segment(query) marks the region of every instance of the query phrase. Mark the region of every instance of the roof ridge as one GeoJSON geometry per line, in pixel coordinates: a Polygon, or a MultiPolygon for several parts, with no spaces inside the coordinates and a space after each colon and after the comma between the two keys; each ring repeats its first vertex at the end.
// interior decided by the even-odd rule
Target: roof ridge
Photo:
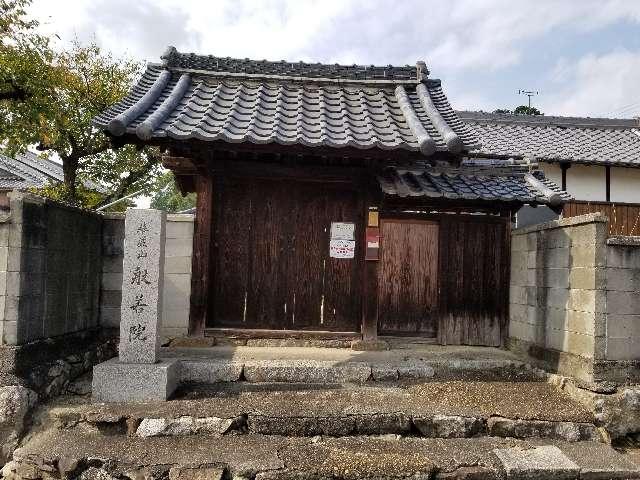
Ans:
{"type": "Polygon", "coordinates": [[[258,60],[246,58],[221,57],[201,54],[180,52],[174,47],[170,45],[161,56],[162,64],[167,69],[192,68],[213,72],[260,73],[278,73],[282,75],[291,75],[312,78],[324,76],[328,78],[391,79],[401,79],[418,81],[426,78],[429,72],[424,61],[418,61],[416,65],[395,66],[391,65],[371,65],[357,64],[349,65],[299,61],[295,62],[284,60],[258,60]]]}
{"type": "Polygon", "coordinates": [[[610,118],[598,117],[584,117],[545,115],[528,115],[496,113],[479,111],[456,110],[456,112],[461,119],[466,122],[506,124],[537,126],[554,126],[580,128],[630,129],[640,127],[640,121],[636,119],[610,118]]]}

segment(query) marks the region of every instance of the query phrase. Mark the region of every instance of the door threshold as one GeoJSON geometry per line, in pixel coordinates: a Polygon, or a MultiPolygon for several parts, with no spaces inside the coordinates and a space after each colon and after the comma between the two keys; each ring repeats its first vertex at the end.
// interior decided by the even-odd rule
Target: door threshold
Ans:
{"type": "Polygon", "coordinates": [[[385,341],[392,345],[404,344],[408,344],[417,345],[415,344],[434,345],[439,343],[437,337],[426,337],[412,336],[390,335],[380,335],[378,338],[381,340],[385,341]]]}
{"type": "Polygon", "coordinates": [[[227,328],[205,328],[205,337],[228,337],[242,339],[325,339],[354,340],[362,338],[360,332],[341,332],[308,330],[286,330],[264,329],[249,329],[227,328]]]}

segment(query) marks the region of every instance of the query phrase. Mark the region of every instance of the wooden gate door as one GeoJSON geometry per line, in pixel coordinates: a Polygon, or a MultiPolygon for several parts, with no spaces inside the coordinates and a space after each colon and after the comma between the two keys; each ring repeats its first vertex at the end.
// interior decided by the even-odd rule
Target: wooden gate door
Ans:
{"type": "Polygon", "coordinates": [[[381,220],[381,237],[382,244],[378,283],[379,299],[378,324],[379,334],[398,335],[412,335],[436,338],[438,319],[438,267],[439,227],[437,222],[414,220],[381,220]]]}
{"type": "Polygon", "coordinates": [[[352,222],[356,224],[356,239],[362,237],[363,214],[356,190],[343,186],[328,186],[316,183],[279,180],[246,180],[234,179],[218,184],[215,190],[213,246],[213,281],[210,293],[213,297],[207,323],[208,327],[267,329],[319,330],[355,332],[360,328],[361,300],[359,274],[362,255],[360,244],[354,259],[329,259],[330,222],[352,222]]]}

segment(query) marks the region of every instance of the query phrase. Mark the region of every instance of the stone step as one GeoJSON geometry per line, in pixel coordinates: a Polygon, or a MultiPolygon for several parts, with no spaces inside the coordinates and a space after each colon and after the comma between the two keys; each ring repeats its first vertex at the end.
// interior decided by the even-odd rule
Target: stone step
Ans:
{"type": "Polygon", "coordinates": [[[635,463],[607,445],[595,442],[568,442],[537,440],[519,440],[488,437],[468,439],[431,439],[388,436],[318,437],[311,438],[255,435],[239,435],[205,438],[197,436],[147,438],[105,435],[88,432],[51,429],[32,434],[23,446],[14,452],[13,460],[2,469],[3,477],[11,480],[61,478],[101,479],[136,478],[181,480],[202,479],[272,480],[279,479],[415,479],[526,479],[531,480],[576,479],[640,479],[640,471],[635,463]]]}
{"type": "Polygon", "coordinates": [[[544,373],[533,368],[527,363],[509,359],[436,359],[402,358],[391,361],[327,360],[286,359],[278,360],[231,360],[190,357],[181,358],[179,362],[179,384],[229,382],[246,381],[252,383],[326,383],[337,384],[394,381],[406,379],[421,380],[434,378],[443,379],[512,380],[540,380],[545,378],[544,373]]]}
{"type": "Polygon", "coordinates": [[[435,438],[465,438],[487,436],[522,438],[538,437],[571,441],[599,440],[600,436],[591,413],[549,384],[540,382],[520,382],[433,381],[426,383],[399,383],[343,386],[287,384],[222,383],[215,386],[194,386],[180,392],[181,398],[166,402],[138,404],[93,404],[52,408],[48,414],[60,429],[72,429],[79,426],[107,433],[142,437],[205,435],[256,434],[310,437],[319,435],[342,436],[394,434],[435,438]]]}

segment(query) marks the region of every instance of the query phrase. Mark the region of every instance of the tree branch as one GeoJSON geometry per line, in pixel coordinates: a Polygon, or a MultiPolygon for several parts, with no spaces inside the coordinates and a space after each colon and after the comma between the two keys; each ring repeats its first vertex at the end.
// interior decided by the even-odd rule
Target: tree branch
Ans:
{"type": "Polygon", "coordinates": [[[9,87],[9,90],[0,92],[0,101],[4,100],[15,101],[25,101],[29,96],[26,89],[19,85],[12,79],[10,80],[5,80],[4,84],[9,87]]]}
{"type": "Polygon", "coordinates": [[[128,189],[138,181],[148,174],[158,162],[158,157],[152,153],[148,153],[148,158],[144,165],[143,165],[138,169],[134,171],[130,171],[129,175],[123,179],[119,186],[115,190],[100,201],[94,208],[98,208],[124,196],[128,189]]]}

